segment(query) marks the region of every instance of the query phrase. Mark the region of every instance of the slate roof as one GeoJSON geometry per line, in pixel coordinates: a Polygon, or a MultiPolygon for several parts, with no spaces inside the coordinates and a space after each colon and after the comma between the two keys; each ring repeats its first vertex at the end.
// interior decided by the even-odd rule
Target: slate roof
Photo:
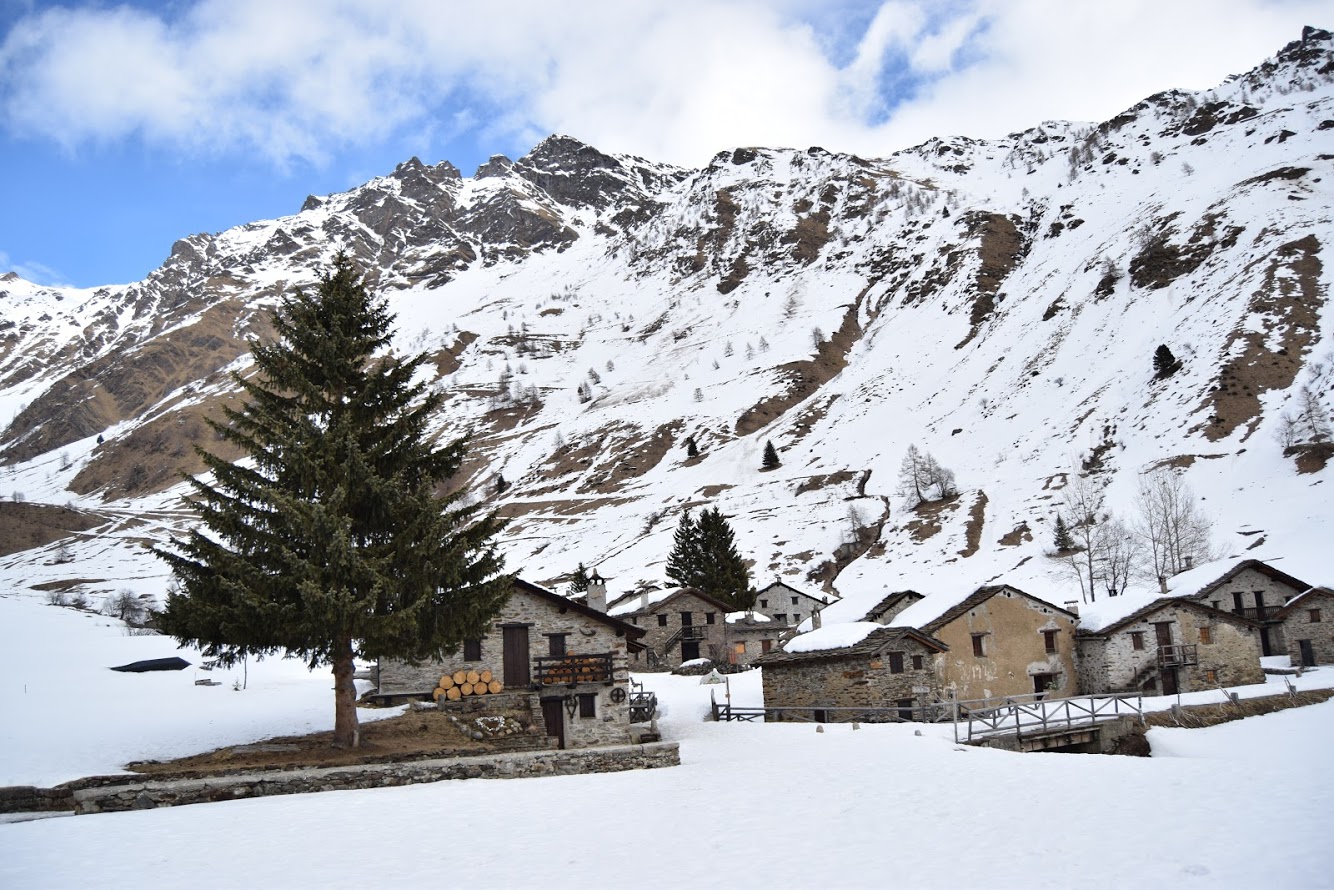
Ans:
{"type": "Polygon", "coordinates": [[[1298,608],[1310,608],[1314,599],[1321,597],[1334,601],[1334,591],[1324,587],[1313,587],[1295,596],[1274,613],[1274,617],[1280,619],[1285,618],[1298,608]]]}
{"type": "Polygon", "coordinates": [[[909,597],[913,598],[913,602],[925,598],[924,594],[914,590],[903,590],[890,593],[883,598],[865,614],[863,620],[870,621],[875,621],[904,599],[909,597]]]}
{"type": "Polygon", "coordinates": [[[631,624],[558,594],[516,577],[513,581],[515,588],[545,601],[562,610],[567,610],[607,625],[626,637],[628,642],[634,642],[644,635],[644,629],[631,624]]]}
{"type": "Polygon", "coordinates": [[[1083,637],[1109,636],[1125,627],[1135,623],[1156,611],[1173,606],[1199,612],[1217,620],[1225,620],[1248,628],[1257,629],[1261,627],[1260,623],[1236,614],[1211,607],[1185,597],[1158,597],[1146,605],[1115,622],[1096,630],[1079,629],[1077,635],[1083,637]]]}
{"type": "Polygon", "coordinates": [[[752,663],[758,665],[770,665],[837,660],[874,655],[888,650],[905,639],[915,640],[927,648],[940,652],[948,651],[948,645],[931,635],[910,627],[884,627],[872,632],[860,642],[850,646],[799,652],[774,651],[755,659],[752,663]]]}
{"type": "Polygon", "coordinates": [[[1006,590],[1065,615],[1075,622],[1079,617],[1070,611],[1027,593],[1010,585],[989,585],[980,587],[964,600],[953,606],[936,618],[922,624],[921,628],[925,631],[934,633],[960,616],[1006,590]]]}
{"type": "Polygon", "coordinates": [[[692,595],[719,610],[724,615],[734,611],[734,607],[696,588],[682,587],[657,600],[651,600],[647,608],[626,608],[631,602],[639,597],[639,593],[627,594],[617,598],[608,604],[609,611],[615,609],[618,615],[633,615],[656,614],[684,595],[692,595]]]}
{"type": "Polygon", "coordinates": [[[1305,592],[1311,588],[1310,584],[1285,573],[1262,561],[1254,559],[1247,559],[1238,563],[1219,577],[1189,594],[1180,594],[1178,596],[1203,597],[1228,582],[1243,571],[1250,569],[1257,571],[1275,581],[1286,585],[1300,592],[1305,592]]]}

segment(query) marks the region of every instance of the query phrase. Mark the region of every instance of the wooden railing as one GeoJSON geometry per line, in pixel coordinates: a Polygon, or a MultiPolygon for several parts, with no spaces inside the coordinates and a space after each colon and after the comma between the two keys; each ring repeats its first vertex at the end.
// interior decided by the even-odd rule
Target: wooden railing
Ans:
{"type": "Polygon", "coordinates": [[[946,703],[932,703],[910,707],[822,707],[800,706],[750,707],[733,706],[730,702],[718,703],[716,697],[711,700],[712,720],[723,722],[827,722],[851,722],[874,723],[897,722],[938,722],[950,719],[951,711],[946,703]]]}
{"type": "Polygon", "coordinates": [[[596,654],[573,654],[560,657],[539,657],[534,659],[535,664],[534,681],[538,686],[565,685],[573,685],[579,683],[610,683],[613,679],[613,660],[612,653],[598,653],[596,654]]]}
{"type": "Polygon", "coordinates": [[[1193,644],[1179,644],[1175,645],[1160,645],[1158,652],[1158,663],[1160,667],[1169,667],[1191,665],[1198,664],[1197,647],[1193,644]]]}
{"type": "Polygon", "coordinates": [[[656,694],[644,690],[643,684],[631,679],[630,682],[631,690],[629,694],[629,723],[640,723],[649,722],[656,714],[657,701],[656,694]]]}
{"type": "Polygon", "coordinates": [[[1106,720],[1133,715],[1143,720],[1142,697],[1137,694],[1084,696],[1060,699],[1017,696],[1004,700],[999,704],[992,704],[993,700],[960,701],[948,703],[954,710],[955,743],[966,743],[982,738],[1011,733],[1018,735],[1044,733],[1090,725],[1106,720]]]}

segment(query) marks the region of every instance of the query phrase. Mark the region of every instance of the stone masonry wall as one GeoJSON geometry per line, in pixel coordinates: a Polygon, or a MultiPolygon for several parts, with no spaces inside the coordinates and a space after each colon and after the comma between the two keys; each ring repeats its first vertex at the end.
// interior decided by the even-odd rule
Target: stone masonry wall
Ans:
{"type": "Polygon", "coordinates": [[[608,772],[675,766],[680,763],[677,743],[661,743],[568,751],[541,751],[401,763],[257,773],[208,778],[124,783],[83,788],[72,793],[75,812],[82,814],[183,805],[275,795],[397,786],[454,779],[483,778],[514,778],[608,772]]]}
{"type": "Polygon", "coordinates": [[[1334,664],[1334,598],[1311,593],[1285,618],[1283,624],[1285,645],[1293,665],[1302,665],[1300,642],[1309,639],[1316,664],[1334,664]],[[1311,609],[1318,610],[1320,620],[1315,622],[1311,620],[1311,609]]]}
{"type": "Polygon", "coordinates": [[[1076,619],[1050,606],[1009,591],[1003,590],[938,629],[931,625],[926,629],[949,646],[949,651],[935,656],[941,684],[948,689],[953,684],[958,699],[962,701],[1035,693],[1034,675],[1053,674],[1052,683],[1045,691],[1051,696],[1068,697],[1078,693],[1074,646],[1076,619]],[[1056,631],[1056,653],[1047,653],[1043,631],[1056,631]],[[983,634],[983,656],[974,655],[973,634],[983,634]]]}
{"type": "MultiPolygon", "coordinates": [[[[444,659],[414,666],[386,659],[380,663],[380,693],[406,692],[430,693],[442,675],[460,670],[490,670],[497,679],[503,679],[503,626],[507,624],[529,624],[530,675],[536,680],[536,657],[549,657],[549,634],[565,634],[567,655],[612,653],[612,683],[565,684],[506,691],[531,693],[534,726],[542,727],[541,699],[562,698],[561,718],[564,724],[567,748],[621,744],[629,740],[628,694],[618,703],[612,701],[612,690],[618,688],[628,693],[628,673],[627,642],[612,626],[517,589],[481,641],[481,659],[465,661],[462,651],[444,659]],[[566,696],[595,695],[593,718],[581,717],[578,708],[572,718],[564,706],[566,696]]],[[[478,696],[475,701],[485,703],[490,696],[478,696]]]]}
{"type": "Polygon", "coordinates": [[[618,616],[644,630],[645,634],[641,641],[656,657],[644,651],[632,664],[636,671],[673,669],[683,663],[680,638],[667,645],[683,626],[682,612],[691,612],[692,627],[703,629],[704,638],[699,641],[700,657],[710,657],[711,650],[726,651],[727,637],[724,612],[716,606],[701,599],[687,591],[652,605],[647,609],[618,616]],[[658,615],[666,616],[666,625],[659,625],[658,615]],[[714,624],[707,624],[707,616],[711,612],[714,616],[714,624]]]}
{"type": "Polygon", "coordinates": [[[1262,592],[1265,605],[1271,614],[1284,604],[1287,600],[1303,592],[1268,576],[1252,568],[1246,568],[1217,589],[1191,598],[1223,611],[1232,611],[1234,607],[1234,592],[1240,592],[1242,596],[1242,604],[1244,608],[1250,609],[1255,607],[1255,592],[1262,592]]]}
{"type": "MultiPolygon", "coordinates": [[[[926,698],[934,699],[940,691],[928,656],[923,658],[924,668],[912,670],[912,654],[929,656],[924,646],[911,640],[903,640],[905,671],[891,674],[888,654],[881,656],[862,656],[829,660],[765,664],[761,675],[765,707],[872,707],[883,708],[894,707],[899,700],[926,698]],[[918,697],[912,689],[923,686],[932,688],[929,695],[918,697]]],[[[835,713],[828,716],[830,720],[856,719],[835,713]]]]}

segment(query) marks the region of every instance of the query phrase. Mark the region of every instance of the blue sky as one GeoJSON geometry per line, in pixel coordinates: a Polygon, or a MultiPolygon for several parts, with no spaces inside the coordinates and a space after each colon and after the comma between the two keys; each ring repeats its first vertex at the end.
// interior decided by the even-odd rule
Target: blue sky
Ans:
{"type": "Polygon", "coordinates": [[[792,145],[883,155],[936,135],[999,136],[1052,118],[1103,120],[1152,92],[1174,86],[1204,88],[1260,62],[1311,23],[1329,28],[1323,4],[1297,0],[1120,0],[1116,3],[1073,3],[1048,0],[643,0],[633,3],[514,0],[504,6],[408,0],[382,4],[344,0],[175,0],[123,3],[0,1],[0,163],[6,212],[0,216],[0,268],[44,284],[101,285],[139,280],[162,262],[177,238],[298,211],[305,196],[349,189],[415,155],[430,163],[450,159],[467,175],[494,152],[517,157],[550,132],[569,133],[598,147],[693,167],[735,145],[792,145]]]}

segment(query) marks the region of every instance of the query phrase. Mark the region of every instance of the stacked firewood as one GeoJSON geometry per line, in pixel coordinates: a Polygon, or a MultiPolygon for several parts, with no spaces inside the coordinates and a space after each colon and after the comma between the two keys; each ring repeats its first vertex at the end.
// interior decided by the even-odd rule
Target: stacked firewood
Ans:
{"type": "Polygon", "coordinates": [[[433,691],[432,698],[438,702],[442,697],[451,701],[457,701],[464,697],[499,693],[504,689],[503,684],[495,678],[490,670],[477,671],[473,670],[459,670],[451,674],[445,674],[440,677],[439,684],[433,691]]]}

